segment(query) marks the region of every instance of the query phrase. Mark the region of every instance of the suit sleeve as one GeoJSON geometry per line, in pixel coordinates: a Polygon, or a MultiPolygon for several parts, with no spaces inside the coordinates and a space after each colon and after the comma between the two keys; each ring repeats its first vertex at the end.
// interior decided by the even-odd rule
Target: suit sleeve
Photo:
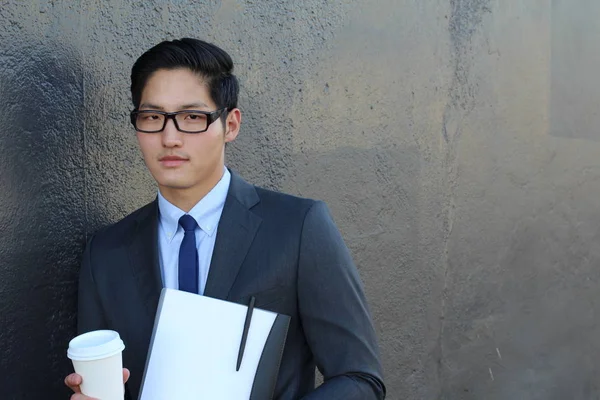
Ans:
{"type": "MultiPolygon", "coordinates": [[[[100,300],[97,286],[94,279],[93,261],[93,244],[94,236],[88,242],[82,258],[82,263],[80,271],[78,291],[78,312],[77,314],[78,334],[80,334],[96,330],[109,329],[100,300]]],[[[131,395],[127,384],[125,384],[125,400],[131,400],[131,395]]]]}
{"type": "Polygon", "coordinates": [[[77,321],[79,334],[95,330],[104,329],[108,329],[99,297],[97,287],[94,280],[92,262],[92,254],[93,242],[94,236],[88,242],[83,257],[80,272],[78,291],[78,310],[77,321]]]}
{"type": "Polygon", "coordinates": [[[324,377],[324,384],[303,398],[305,400],[370,400],[383,399],[385,394],[376,336],[358,272],[347,248],[324,203],[316,201],[306,214],[301,237],[298,272],[298,300],[301,322],[309,345],[319,369],[324,377]]]}

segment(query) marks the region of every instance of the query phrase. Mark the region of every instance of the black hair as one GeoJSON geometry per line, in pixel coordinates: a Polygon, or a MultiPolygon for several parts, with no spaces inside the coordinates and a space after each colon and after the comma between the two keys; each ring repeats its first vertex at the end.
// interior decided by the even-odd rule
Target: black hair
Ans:
{"type": "Polygon", "coordinates": [[[183,38],[179,40],[164,41],[151,48],[139,57],[133,65],[131,75],[131,90],[133,105],[137,109],[140,104],[142,92],[148,80],[155,71],[162,69],[171,70],[181,68],[186,68],[197,74],[207,85],[212,99],[219,109],[225,108],[229,111],[237,107],[239,88],[238,80],[233,73],[233,62],[228,53],[215,45],[201,40],[189,38],[183,38]]]}

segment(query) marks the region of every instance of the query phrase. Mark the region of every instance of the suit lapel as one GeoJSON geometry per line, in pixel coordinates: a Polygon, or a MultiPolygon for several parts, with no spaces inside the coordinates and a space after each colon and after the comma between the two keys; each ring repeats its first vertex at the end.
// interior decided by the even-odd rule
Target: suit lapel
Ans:
{"type": "Polygon", "coordinates": [[[157,230],[158,222],[158,210],[157,201],[154,201],[142,209],[136,221],[136,227],[129,245],[128,250],[129,258],[137,286],[137,290],[145,306],[146,310],[150,318],[154,319],[162,286],[162,281],[159,262],[158,261],[158,234],[157,230]]]}
{"type": "Polygon", "coordinates": [[[216,240],[206,285],[204,295],[211,297],[225,300],[226,299],[255,236],[262,219],[249,209],[258,203],[259,199],[254,187],[243,180],[239,176],[232,172],[231,182],[228,194],[219,223],[216,240]]]}

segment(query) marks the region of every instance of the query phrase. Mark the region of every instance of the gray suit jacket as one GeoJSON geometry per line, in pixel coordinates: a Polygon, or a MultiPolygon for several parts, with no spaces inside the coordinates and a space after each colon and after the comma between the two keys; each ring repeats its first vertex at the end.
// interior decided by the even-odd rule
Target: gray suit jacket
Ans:
{"type": "MultiPolygon", "coordinates": [[[[291,319],[274,398],[285,400],[299,399],[356,400],[384,399],[385,393],[375,334],[359,277],[348,250],[324,203],[295,197],[255,187],[232,172],[232,180],[217,232],[217,237],[204,295],[247,305],[251,296],[256,296],[256,307],[288,315],[291,319]],[[315,390],[315,365],[323,373],[325,383],[315,390]]],[[[126,345],[122,360],[132,373],[127,386],[129,399],[137,399],[140,387],[162,283],[158,254],[158,209],[156,200],[96,234],[88,242],[81,269],[79,288],[78,329],[80,333],[98,329],[118,330],[126,345]]]]}

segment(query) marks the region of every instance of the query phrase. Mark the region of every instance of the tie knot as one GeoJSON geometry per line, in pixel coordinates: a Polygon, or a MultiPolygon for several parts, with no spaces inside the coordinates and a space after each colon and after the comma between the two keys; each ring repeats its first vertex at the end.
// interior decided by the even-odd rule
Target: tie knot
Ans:
{"type": "Polygon", "coordinates": [[[187,214],[185,214],[179,219],[179,223],[186,232],[194,231],[197,226],[197,223],[195,219],[191,216],[187,214]]]}

